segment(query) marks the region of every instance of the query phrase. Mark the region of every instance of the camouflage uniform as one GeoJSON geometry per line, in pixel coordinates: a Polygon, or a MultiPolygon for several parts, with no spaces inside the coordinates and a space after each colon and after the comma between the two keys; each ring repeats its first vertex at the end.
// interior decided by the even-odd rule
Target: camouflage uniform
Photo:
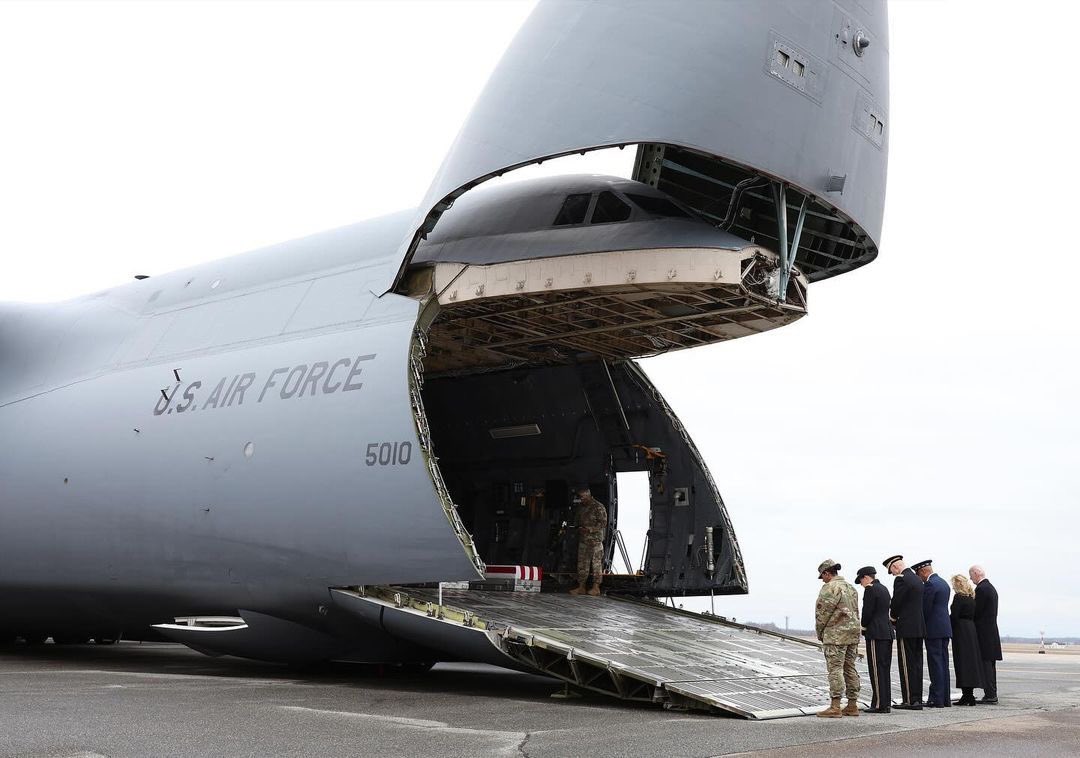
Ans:
{"type": "Polygon", "coordinates": [[[597,500],[591,496],[587,496],[582,499],[578,516],[578,576],[579,586],[584,588],[589,575],[593,575],[594,587],[600,584],[603,574],[603,545],[608,519],[606,508],[597,500]]]}
{"type": "Polygon", "coordinates": [[[855,588],[842,577],[838,575],[822,586],[816,604],[816,631],[818,639],[822,642],[827,665],[831,698],[840,698],[844,692],[850,701],[855,701],[860,689],[860,679],[856,668],[857,652],[861,631],[857,596],[855,588]]]}

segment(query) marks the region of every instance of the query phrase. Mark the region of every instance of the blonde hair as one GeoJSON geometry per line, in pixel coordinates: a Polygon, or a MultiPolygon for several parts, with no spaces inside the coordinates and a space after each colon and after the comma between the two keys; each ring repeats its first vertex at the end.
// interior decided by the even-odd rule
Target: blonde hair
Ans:
{"type": "Polygon", "coordinates": [[[970,597],[974,597],[975,592],[974,587],[968,578],[960,573],[951,578],[952,587],[957,594],[970,597]]]}

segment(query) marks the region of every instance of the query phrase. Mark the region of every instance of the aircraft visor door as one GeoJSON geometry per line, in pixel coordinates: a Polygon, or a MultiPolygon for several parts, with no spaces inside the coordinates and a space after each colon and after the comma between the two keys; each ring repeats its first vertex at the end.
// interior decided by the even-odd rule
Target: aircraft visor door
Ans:
{"type": "Polygon", "coordinates": [[[612,146],[660,145],[749,169],[769,179],[787,183],[855,227],[863,255],[853,266],[874,258],[881,225],[887,158],[888,45],[885,0],[838,0],[832,3],[809,3],[799,0],[653,3],[635,0],[541,0],[495,69],[438,172],[398,253],[401,264],[388,289],[399,281],[421,236],[435,227],[440,215],[465,191],[501,173],[548,158],[612,146]]]}

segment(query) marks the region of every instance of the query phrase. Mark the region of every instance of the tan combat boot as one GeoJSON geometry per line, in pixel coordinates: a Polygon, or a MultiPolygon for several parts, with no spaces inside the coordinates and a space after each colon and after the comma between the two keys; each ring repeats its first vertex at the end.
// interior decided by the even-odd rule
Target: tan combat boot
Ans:
{"type": "Polygon", "coordinates": [[[600,589],[600,582],[598,581],[593,584],[591,589],[589,590],[588,594],[592,596],[598,596],[601,594],[600,589]]]}
{"type": "Polygon", "coordinates": [[[817,713],[815,716],[823,718],[842,718],[843,714],[840,706],[841,698],[837,697],[831,699],[831,703],[830,707],[817,713]]]}
{"type": "Polygon", "coordinates": [[[846,706],[842,711],[842,716],[859,716],[860,712],[858,702],[854,699],[849,698],[846,706]]]}
{"type": "Polygon", "coordinates": [[[580,595],[585,593],[585,589],[584,585],[580,584],[568,591],[568,595],[580,595]]]}

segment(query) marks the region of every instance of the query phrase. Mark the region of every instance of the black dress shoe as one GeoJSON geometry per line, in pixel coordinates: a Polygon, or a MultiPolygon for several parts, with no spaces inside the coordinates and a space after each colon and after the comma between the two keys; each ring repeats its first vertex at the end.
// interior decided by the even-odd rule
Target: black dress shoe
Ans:
{"type": "Polygon", "coordinates": [[[866,708],[862,709],[864,713],[879,714],[887,714],[891,712],[891,709],[886,707],[887,708],[866,708]]]}
{"type": "Polygon", "coordinates": [[[998,704],[998,699],[995,697],[991,698],[987,697],[983,697],[979,702],[983,704],[998,704]]]}
{"type": "Polygon", "coordinates": [[[924,706],[920,703],[913,704],[901,704],[893,706],[894,708],[904,710],[922,710],[924,706]]]}

